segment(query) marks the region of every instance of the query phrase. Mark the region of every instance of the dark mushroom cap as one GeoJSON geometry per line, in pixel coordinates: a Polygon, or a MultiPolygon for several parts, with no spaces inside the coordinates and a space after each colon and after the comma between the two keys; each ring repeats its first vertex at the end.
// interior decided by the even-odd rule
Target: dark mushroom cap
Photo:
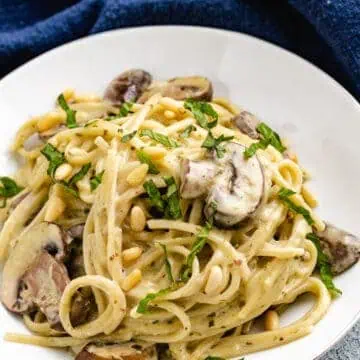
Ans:
{"type": "Polygon", "coordinates": [[[116,104],[120,104],[124,102],[136,101],[150,84],[151,84],[152,80],[152,76],[147,72],[143,70],[139,69],[132,69],[122,73],[112,80],[108,86],[105,91],[104,98],[112,103],[116,104]]]}
{"type": "Polygon", "coordinates": [[[316,233],[320,240],[320,244],[324,253],[328,256],[331,266],[332,273],[335,275],[342,273],[356,263],[360,257],[360,241],[358,237],[334,226],[326,222],[326,227],[324,231],[316,233]]]}
{"type": "Polygon", "coordinates": [[[233,117],[232,120],[238,129],[243,133],[254,139],[259,139],[259,134],[256,129],[256,128],[260,123],[256,116],[251,113],[247,111],[243,111],[233,117]]]}

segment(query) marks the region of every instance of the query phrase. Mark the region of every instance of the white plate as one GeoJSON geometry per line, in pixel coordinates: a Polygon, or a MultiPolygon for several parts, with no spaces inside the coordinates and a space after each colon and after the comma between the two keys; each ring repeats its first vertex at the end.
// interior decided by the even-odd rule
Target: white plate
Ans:
{"type": "MultiPolygon", "coordinates": [[[[228,96],[235,102],[254,112],[289,139],[298,153],[301,161],[315,176],[311,187],[318,196],[321,205],[319,211],[322,217],[355,233],[360,233],[360,166],[360,148],[357,143],[360,132],[360,107],[348,93],[326,74],[298,57],[275,46],[245,35],[212,29],[188,27],[147,27],[127,30],[114,31],[94,36],[60,47],[41,56],[18,69],[0,82],[0,113],[2,125],[0,135],[0,166],[2,174],[8,174],[15,166],[7,151],[18,127],[31,116],[44,112],[51,108],[57,95],[65,88],[72,87],[79,91],[101,93],[112,78],[125,69],[136,67],[147,69],[157,78],[167,78],[179,75],[202,74],[213,80],[216,95],[228,96]]],[[[349,327],[358,318],[360,307],[359,265],[354,267],[335,281],[343,291],[343,296],[332,305],[328,314],[315,328],[311,335],[288,345],[247,356],[246,360],[281,360],[296,359],[311,360],[331,346],[349,327]]],[[[7,343],[0,341],[0,359],[24,358],[41,360],[65,358],[63,353],[36,347],[7,343]]],[[[19,320],[0,307],[0,336],[7,332],[25,332],[25,328],[19,320]]],[[[294,307],[286,320],[298,316],[305,304],[294,307]]]]}

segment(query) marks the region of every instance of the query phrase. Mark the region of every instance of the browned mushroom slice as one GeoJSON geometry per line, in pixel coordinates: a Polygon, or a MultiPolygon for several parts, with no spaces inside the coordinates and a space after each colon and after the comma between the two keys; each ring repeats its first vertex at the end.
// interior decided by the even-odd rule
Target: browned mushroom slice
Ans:
{"type": "Polygon", "coordinates": [[[190,98],[197,100],[211,101],[213,93],[212,83],[208,79],[204,77],[198,76],[190,76],[188,77],[179,77],[169,80],[167,84],[162,93],[164,97],[165,96],[173,98],[177,100],[184,100],[190,98]]]}
{"type": "Polygon", "coordinates": [[[327,223],[324,231],[316,233],[320,240],[320,244],[324,253],[328,256],[331,266],[332,273],[335,275],[342,273],[358,261],[360,257],[360,240],[355,236],[328,223],[327,223]]]}
{"type": "Polygon", "coordinates": [[[141,345],[131,342],[122,344],[114,345],[102,345],[104,346],[90,345],[84,349],[76,356],[75,360],[103,360],[107,359],[120,360],[158,360],[156,349],[154,345],[141,345]]]}
{"type": "Polygon", "coordinates": [[[21,296],[31,302],[41,310],[46,315],[47,319],[50,324],[56,324],[60,322],[59,315],[59,305],[62,293],[70,281],[67,271],[64,265],[56,260],[46,252],[42,252],[38,257],[31,267],[22,278],[21,282],[23,290],[21,296]]]}
{"type": "Polygon", "coordinates": [[[265,185],[265,180],[262,167],[259,159],[255,156],[245,160],[244,153],[245,147],[236,143],[228,143],[226,146],[226,155],[222,158],[213,160],[217,163],[218,170],[206,201],[205,212],[205,216],[209,219],[213,218],[217,226],[225,228],[236,226],[255,212],[261,203],[263,197],[265,185]]]}
{"type": "Polygon", "coordinates": [[[193,199],[202,196],[208,192],[209,186],[216,172],[216,165],[213,161],[209,160],[199,161],[192,161],[187,159],[183,161],[181,167],[181,196],[185,199],[193,199]]]}
{"type": "Polygon", "coordinates": [[[255,115],[251,114],[252,113],[245,111],[243,111],[238,114],[234,116],[232,120],[240,131],[245,134],[254,139],[258,139],[259,138],[259,134],[256,130],[256,128],[259,124],[260,122],[255,115]]]}
{"type": "Polygon", "coordinates": [[[122,73],[114,79],[110,83],[105,91],[104,98],[109,101],[115,104],[120,104],[124,102],[134,101],[138,99],[152,81],[152,76],[147,72],[143,70],[139,69],[132,69],[122,73]]]}
{"type": "Polygon", "coordinates": [[[150,86],[148,90],[139,98],[139,102],[142,103],[146,102],[153,94],[159,93],[163,96],[169,97],[178,100],[183,100],[191,98],[196,100],[211,101],[213,94],[213,89],[212,84],[207,78],[199,76],[190,76],[188,77],[179,77],[171,79],[166,82],[157,83],[150,86]]]}
{"type": "Polygon", "coordinates": [[[53,323],[59,319],[54,311],[55,303],[60,300],[59,294],[61,294],[64,288],[69,281],[66,269],[61,262],[65,255],[65,250],[66,244],[70,242],[69,237],[60,227],[54,224],[43,222],[33,227],[28,231],[21,235],[16,246],[12,251],[4,267],[1,288],[1,300],[6,307],[11,311],[21,313],[31,310],[35,306],[40,307],[48,318],[49,322],[53,323]],[[54,298],[44,297],[43,292],[51,294],[54,298]]]}

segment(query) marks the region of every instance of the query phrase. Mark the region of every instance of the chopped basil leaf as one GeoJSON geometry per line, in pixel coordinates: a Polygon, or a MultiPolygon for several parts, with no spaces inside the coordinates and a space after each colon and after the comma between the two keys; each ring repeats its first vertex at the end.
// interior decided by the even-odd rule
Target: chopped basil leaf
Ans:
{"type": "Polygon", "coordinates": [[[252,157],[256,152],[259,149],[265,150],[267,148],[268,144],[268,142],[262,139],[259,142],[251,144],[250,147],[246,148],[244,155],[246,159],[252,157]]]}
{"type": "Polygon", "coordinates": [[[91,163],[87,163],[89,164],[85,164],[79,171],[79,172],[72,176],[68,183],[68,184],[70,187],[76,185],[77,182],[84,178],[87,173],[89,170],[91,166],[91,163]]]}
{"type": "Polygon", "coordinates": [[[162,244],[160,244],[163,249],[165,257],[165,270],[168,277],[171,282],[174,282],[174,277],[173,279],[171,264],[168,258],[168,254],[167,250],[166,245],[162,244]]]}
{"type": "Polygon", "coordinates": [[[94,176],[90,178],[90,183],[91,191],[93,191],[101,184],[104,171],[103,171],[97,175],[94,176]]]}
{"type": "Polygon", "coordinates": [[[187,99],[184,103],[185,109],[190,110],[201,127],[208,130],[216,126],[218,119],[218,114],[208,102],[197,101],[193,99],[187,99]],[[213,119],[212,123],[208,121],[207,116],[213,119]]]}
{"type": "Polygon", "coordinates": [[[121,142],[123,143],[127,143],[129,141],[136,135],[137,131],[136,130],[134,131],[123,136],[122,135],[121,142]]]}
{"type": "Polygon", "coordinates": [[[303,207],[299,206],[292,202],[289,198],[292,194],[293,195],[297,193],[287,188],[283,188],[279,191],[278,195],[281,200],[287,205],[290,210],[303,216],[306,221],[310,226],[313,225],[314,221],[311,216],[309,211],[303,207]]]}
{"type": "Polygon", "coordinates": [[[156,132],[152,130],[147,129],[143,129],[140,133],[140,136],[147,136],[159,143],[160,143],[166,147],[169,148],[175,148],[179,146],[176,141],[175,141],[167,136],[156,132]]]}
{"type": "Polygon", "coordinates": [[[2,208],[6,207],[6,202],[7,198],[10,198],[16,195],[21,191],[23,190],[23,187],[18,186],[14,180],[8,177],[0,177],[0,181],[2,185],[1,187],[0,185],[0,197],[4,197],[1,206],[0,204],[0,208],[2,208]]]}
{"type": "Polygon", "coordinates": [[[161,290],[156,293],[150,293],[144,298],[140,301],[136,311],[137,313],[144,314],[149,313],[148,307],[150,302],[159,297],[166,295],[170,292],[171,292],[171,288],[166,288],[161,290]]]}
{"type": "Polygon", "coordinates": [[[286,149],[286,147],[282,145],[281,140],[279,135],[268,126],[264,123],[263,122],[258,125],[256,129],[259,134],[262,135],[263,139],[267,140],[270,144],[280,152],[283,153],[286,149]]]}
{"type": "MultiPolygon", "coordinates": [[[[225,358],[214,356],[209,356],[204,360],[226,360],[225,358]]],[[[244,360],[244,358],[243,358],[239,360],[244,360]]]]}
{"type": "Polygon", "coordinates": [[[53,145],[47,143],[41,151],[41,152],[46,158],[49,162],[49,166],[47,170],[47,174],[53,177],[57,168],[62,164],[66,162],[64,154],[56,149],[53,145]]]}
{"type": "Polygon", "coordinates": [[[316,234],[312,233],[308,233],[306,236],[307,239],[311,240],[314,244],[317,250],[318,255],[317,258],[317,269],[319,270],[321,279],[324,284],[329,291],[333,296],[337,296],[342,294],[342,291],[336,287],[333,281],[333,276],[329,260],[326,254],[322,250],[320,243],[320,240],[316,234]]]}
{"type": "Polygon", "coordinates": [[[66,120],[66,124],[68,128],[75,128],[77,127],[76,118],[76,111],[72,110],[67,103],[63,94],[60,94],[58,97],[57,101],[61,108],[65,111],[67,116],[66,120]]]}
{"type": "Polygon", "coordinates": [[[207,136],[201,147],[208,149],[210,151],[215,150],[218,158],[222,158],[223,157],[225,152],[225,148],[220,144],[223,142],[230,141],[235,137],[231,136],[224,136],[223,134],[216,138],[212,135],[211,131],[209,131],[207,136]]]}
{"type": "Polygon", "coordinates": [[[189,125],[189,126],[185,128],[183,132],[181,133],[180,137],[183,138],[188,138],[190,136],[191,132],[196,131],[196,127],[193,125],[189,125]]]}
{"type": "Polygon", "coordinates": [[[212,225],[208,223],[206,223],[205,227],[202,228],[198,234],[197,233],[196,239],[192,246],[190,254],[187,257],[186,262],[182,269],[180,277],[182,281],[187,281],[190,277],[191,275],[193,262],[196,256],[198,255],[205,245],[207,241],[209,233],[212,227],[212,225]]]}
{"type": "Polygon", "coordinates": [[[68,182],[62,181],[58,182],[62,185],[63,185],[66,190],[74,196],[79,197],[78,191],[76,187],[76,183],[82,179],[83,179],[89,170],[91,166],[91,162],[83,166],[79,171],[79,172],[72,176],[72,177],[68,182]]]}
{"type": "Polygon", "coordinates": [[[253,143],[250,147],[245,150],[244,154],[245,158],[250,158],[255,154],[258,149],[262,149],[262,150],[266,149],[268,145],[272,145],[275,148],[282,153],[286,150],[286,147],[282,145],[281,140],[279,135],[268,126],[264,123],[260,123],[256,128],[257,132],[261,135],[260,141],[256,143],[253,143]]]}
{"type": "Polygon", "coordinates": [[[157,209],[162,212],[165,210],[165,203],[158,188],[156,186],[152,179],[144,183],[143,186],[149,197],[150,203],[157,209]]]}
{"type": "Polygon", "coordinates": [[[159,174],[159,171],[154,164],[151,159],[145,152],[141,150],[137,150],[136,154],[140,162],[143,163],[148,164],[149,168],[149,173],[152,174],[159,174]]]}
{"type": "Polygon", "coordinates": [[[172,177],[164,177],[164,180],[168,187],[167,190],[165,197],[166,204],[165,213],[165,217],[169,219],[178,219],[182,217],[182,215],[180,205],[180,201],[179,192],[174,178],[172,177]]]}
{"type": "Polygon", "coordinates": [[[132,110],[133,104],[133,102],[124,102],[121,106],[119,112],[119,116],[117,117],[125,117],[130,113],[132,113],[131,108],[132,110]]]}

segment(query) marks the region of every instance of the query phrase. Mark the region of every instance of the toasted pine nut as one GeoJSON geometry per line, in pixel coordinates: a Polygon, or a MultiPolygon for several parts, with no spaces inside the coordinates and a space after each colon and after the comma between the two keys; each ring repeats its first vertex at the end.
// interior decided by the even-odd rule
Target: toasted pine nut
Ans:
{"type": "Polygon", "coordinates": [[[124,291],[128,291],[138,285],[142,278],[142,273],[140,269],[135,269],[125,278],[123,282],[122,287],[124,291]]]}
{"type": "Polygon", "coordinates": [[[279,317],[276,311],[270,310],[269,310],[265,313],[264,326],[265,330],[268,331],[275,330],[279,328],[279,317]]]}
{"type": "Polygon", "coordinates": [[[303,185],[301,191],[301,193],[306,203],[312,208],[314,208],[318,206],[318,202],[317,200],[306,185],[303,185]]]}
{"type": "Polygon", "coordinates": [[[55,195],[50,198],[48,202],[47,207],[45,214],[44,219],[47,222],[52,222],[56,220],[62,215],[64,211],[66,206],[63,200],[59,197],[55,195]]]}
{"type": "Polygon", "coordinates": [[[57,168],[55,172],[55,180],[60,181],[66,179],[71,173],[73,169],[71,165],[66,163],[64,163],[57,168]]]}
{"type": "Polygon", "coordinates": [[[37,128],[39,132],[43,132],[48,130],[58,125],[63,122],[64,122],[65,118],[65,114],[57,111],[52,111],[41,117],[39,119],[37,123],[37,128]]]}
{"type": "Polygon", "coordinates": [[[150,156],[152,160],[159,160],[163,158],[164,158],[167,153],[167,152],[164,148],[152,146],[148,146],[150,147],[145,147],[143,150],[146,154],[150,156]]]}
{"type": "Polygon", "coordinates": [[[138,232],[143,231],[145,227],[146,223],[146,218],[144,212],[141,207],[137,206],[134,206],[131,211],[130,218],[130,225],[132,230],[138,232]]]}
{"type": "Polygon", "coordinates": [[[141,164],[141,165],[137,167],[132,171],[129,174],[126,179],[127,183],[131,186],[135,186],[139,185],[144,181],[148,171],[149,167],[147,164],[141,164]]]}
{"type": "Polygon", "coordinates": [[[122,254],[124,263],[125,262],[128,263],[135,260],[140,257],[142,253],[142,249],[139,247],[133,247],[126,250],[124,250],[122,254]]]}
{"type": "Polygon", "coordinates": [[[174,119],[176,116],[175,112],[174,112],[170,110],[165,110],[164,113],[165,118],[170,119],[174,119]]]}
{"type": "Polygon", "coordinates": [[[205,288],[205,293],[209,295],[216,294],[220,287],[223,279],[223,275],[220,266],[216,265],[211,268],[207,282],[205,288]]]}
{"type": "Polygon", "coordinates": [[[91,158],[88,152],[83,149],[76,147],[71,147],[65,151],[65,156],[68,162],[78,165],[82,165],[91,161],[91,158]]]}
{"type": "Polygon", "coordinates": [[[109,149],[109,144],[105,141],[103,137],[99,136],[97,137],[96,137],[94,142],[97,146],[98,147],[103,151],[105,152],[106,151],[109,149]]]}

